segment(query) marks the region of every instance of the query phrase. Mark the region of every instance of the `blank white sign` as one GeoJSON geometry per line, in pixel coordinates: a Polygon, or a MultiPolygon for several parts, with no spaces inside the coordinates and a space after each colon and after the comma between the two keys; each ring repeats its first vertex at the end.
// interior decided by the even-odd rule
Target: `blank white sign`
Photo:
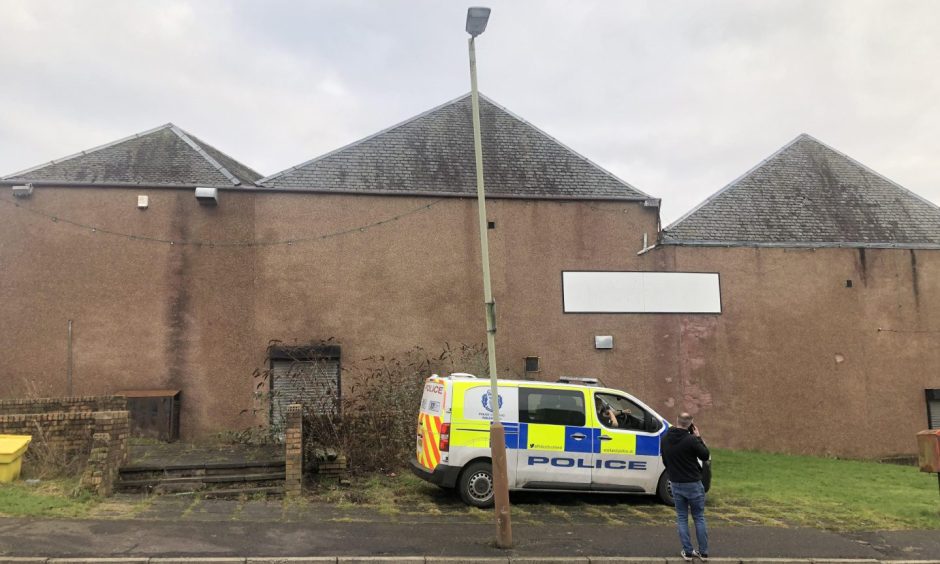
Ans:
{"type": "Polygon", "coordinates": [[[564,313],[721,313],[721,304],[719,278],[717,273],[643,272],[599,272],[570,271],[562,273],[564,313]]]}

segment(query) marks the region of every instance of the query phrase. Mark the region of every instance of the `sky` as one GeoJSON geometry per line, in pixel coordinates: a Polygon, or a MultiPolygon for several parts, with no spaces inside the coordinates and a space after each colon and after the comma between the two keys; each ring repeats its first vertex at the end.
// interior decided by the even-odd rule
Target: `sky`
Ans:
{"type": "MultiPolygon", "coordinates": [[[[493,10],[487,30],[477,41],[479,83],[482,93],[642,191],[663,200],[662,217],[665,226],[800,134],[806,132],[933,202],[940,203],[940,0],[695,1],[519,1],[488,1],[493,10]]],[[[464,15],[469,4],[449,1],[123,0],[0,0],[0,175],[5,175],[171,122],[267,176],[377,132],[470,91],[464,15]]]]}

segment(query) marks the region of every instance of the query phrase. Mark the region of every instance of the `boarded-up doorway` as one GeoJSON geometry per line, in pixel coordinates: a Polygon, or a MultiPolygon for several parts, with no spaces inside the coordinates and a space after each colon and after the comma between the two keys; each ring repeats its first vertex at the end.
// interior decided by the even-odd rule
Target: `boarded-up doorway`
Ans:
{"type": "Polygon", "coordinates": [[[336,345],[323,346],[272,347],[269,354],[271,373],[270,383],[271,403],[270,420],[274,429],[282,429],[288,405],[297,403],[303,405],[306,412],[320,415],[339,414],[341,387],[340,347],[336,345]]]}

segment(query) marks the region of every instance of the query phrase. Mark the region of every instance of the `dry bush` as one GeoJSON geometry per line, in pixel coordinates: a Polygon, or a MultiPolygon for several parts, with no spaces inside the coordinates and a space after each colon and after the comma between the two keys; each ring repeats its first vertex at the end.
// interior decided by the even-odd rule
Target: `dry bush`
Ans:
{"type": "Polygon", "coordinates": [[[88,453],[69,453],[63,445],[49,441],[40,423],[34,421],[35,431],[32,435],[32,440],[24,456],[24,476],[28,478],[50,479],[65,477],[80,476],[84,469],[88,453]]]}
{"type": "MultiPolygon", "coordinates": [[[[344,382],[352,382],[339,395],[335,389],[324,388],[322,380],[317,391],[321,396],[342,398],[327,405],[304,406],[304,456],[306,468],[314,468],[319,460],[332,458],[341,453],[346,456],[349,468],[353,472],[385,471],[401,468],[414,453],[417,415],[425,379],[434,373],[470,372],[483,377],[489,371],[485,346],[461,344],[453,347],[446,343],[441,353],[431,354],[422,347],[415,347],[397,356],[372,356],[344,366],[342,370],[344,382]]],[[[255,373],[259,403],[254,412],[270,412],[270,402],[274,400],[269,388],[273,372],[269,369],[257,369],[255,373]]],[[[257,428],[240,433],[232,433],[229,438],[242,442],[259,443],[257,428]]],[[[275,441],[284,434],[279,421],[271,421],[267,432],[260,435],[275,441]]],[[[309,365],[310,361],[297,358],[296,363],[309,365]]],[[[271,346],[278,346],[280,342],[272,341],[271,346]]],[[[297,377],[305,377],[299,370],[297,377]]],[[[296,389],[304,389],[302,382],[296,389]]]]}
{"type": "Polygon", "coordinates": [[[305,412],[304,420],[305,466],[311,468],[323,453],[334,450],[345,453],[350,469],[354,472],[387,471],[400,468],[414,455],[417,418],[424,382],[432,373],[472,372],[482,376],[487,371],[486,352],[482,345],[460,345],[455,348],[446,343],[442,353],[431,355],[423,348],[416,347],[397,357],[369,357],[355,364],[346,371],[353,383],[334,413],[320,414],[305,412]]]}

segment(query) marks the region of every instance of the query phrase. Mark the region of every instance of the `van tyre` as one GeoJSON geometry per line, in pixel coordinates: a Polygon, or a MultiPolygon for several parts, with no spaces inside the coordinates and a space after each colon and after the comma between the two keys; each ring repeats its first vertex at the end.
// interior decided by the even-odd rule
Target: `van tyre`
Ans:
{"type": "Polygon", "coordinates": [[[674,499],[672,494],[671,485],[666,474],[665,470],[660,476],[657,487],[657,496],[665,505],[674,506],[674,499]]]}
{"type": "Polygon", "coordinates": [[[492,465],[488,462],[478,461],[467,466],[462,473],[458,483],[458,488],[461,499],[467,504],[479,508],[486,508],[494,506],[494,491],[492,465]]]}

